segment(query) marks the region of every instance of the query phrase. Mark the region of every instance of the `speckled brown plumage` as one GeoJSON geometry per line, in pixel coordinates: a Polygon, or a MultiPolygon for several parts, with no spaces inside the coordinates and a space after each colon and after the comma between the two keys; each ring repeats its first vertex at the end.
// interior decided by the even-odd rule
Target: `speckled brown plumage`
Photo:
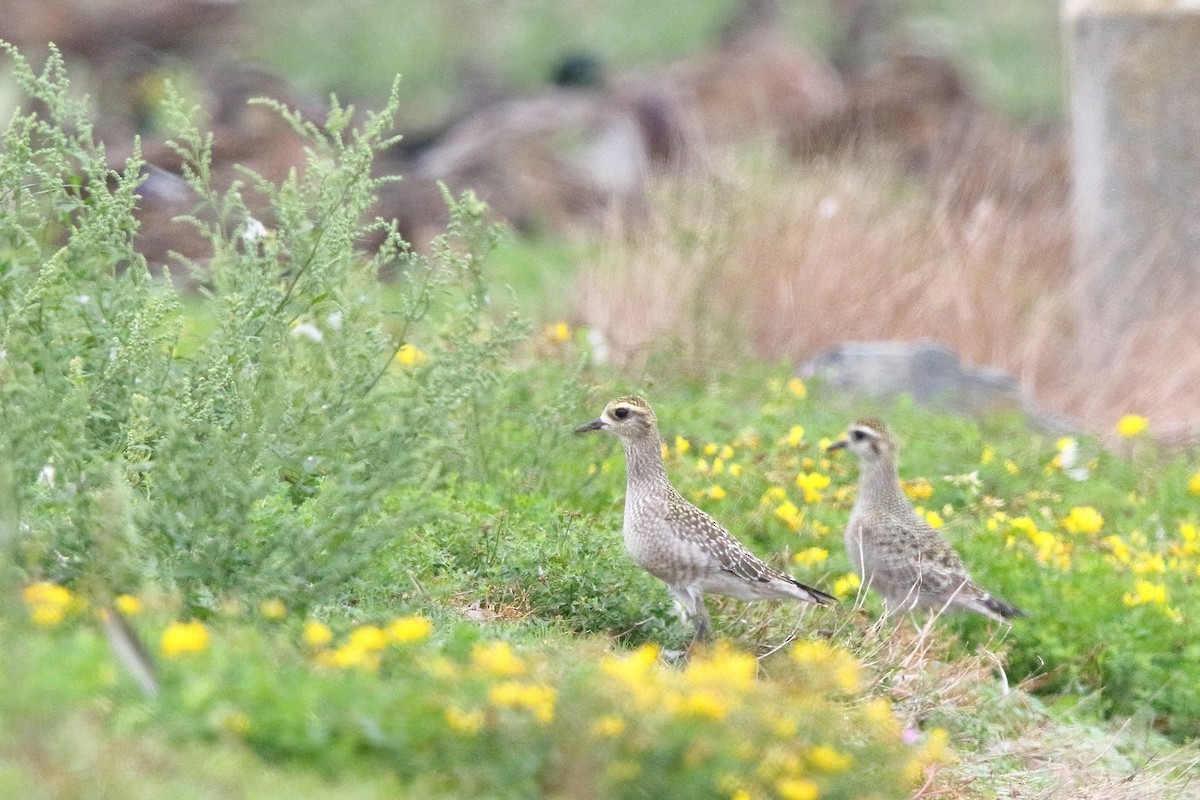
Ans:
{"type": "Polygon", "coordinates": [[[635,562],[663,581],[694,622],[698,639],[708,637],[712,625],[702,598],[705,593],[721,594],[744,600],[788,598],[821,604],[835,601],[833,597],[798,582],[761,561],[708,514],[686,501],[667,479],[656,418],[650,406],[641,397],[623,396],[610,402],[600,417],[576,429],[577,433],[603,430],[618,436],[624,447],[628,472],[623,531],[626,548],[635,562]]]}
{"type": "Polygon", "coordinates": [[[876,419],[862,419],[849,426],[847,437],[831,446],[831,450],[846,448],[856,454],[860,463],[858,494],[845,533],[847,554],[865,586],[879,593],[884,599],[890,612],[925,609],[971,611],[999,621],[1026,614],[1019,609],[989,594],[972,580],[961,558],[951,545],[915,511],[900,485],[896,462],[897,446],[886,425],[876,419]]]}

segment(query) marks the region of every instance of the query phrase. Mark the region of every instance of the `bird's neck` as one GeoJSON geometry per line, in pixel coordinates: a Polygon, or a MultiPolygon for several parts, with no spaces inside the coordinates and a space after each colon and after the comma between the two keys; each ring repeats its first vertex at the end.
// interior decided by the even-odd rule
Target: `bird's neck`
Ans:
{"type": "Polygon", "coordinates": [[[908,502],[900,483],[896,462],[889,458],[882,458],[875,461],[863,464],[861,468],[859,495],[859,502],[883,503],[889,505],[908,502]]]}
{"type": "Polygon", "coordinates": [[[627,439],[622,441],[625,452],[627,465],[627,483],[630,488],[639,485],[659,483],[668,483],[662,453],[662,446],[657,435],[648,435],[634,439],[627,439]]]}

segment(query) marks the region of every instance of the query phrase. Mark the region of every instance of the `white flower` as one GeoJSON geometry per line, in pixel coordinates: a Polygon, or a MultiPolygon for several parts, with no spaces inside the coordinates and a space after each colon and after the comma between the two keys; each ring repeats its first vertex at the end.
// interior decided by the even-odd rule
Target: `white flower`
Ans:
{"type": "Polygon", "coordinates": [[[243,235],[243,239],[246,244],[253,244],[267,236],[268,231],[262,222],[253,217],[248,217],[243,235]]]}
{"type": "Polygon", "coordinates": [[[55,487],[56,475],[56,470],[51,460],[42,467],[37,478],[37,484],[51,488],[55,487]]]}
{"type": "Polygon", "coordinates": [[[300,322],[293,326],[291,333],[293,337],[301,337],[306,338],[315,343],[319,343],[323,342],[323,333],[313,324],[309,322],[300,322]]]}

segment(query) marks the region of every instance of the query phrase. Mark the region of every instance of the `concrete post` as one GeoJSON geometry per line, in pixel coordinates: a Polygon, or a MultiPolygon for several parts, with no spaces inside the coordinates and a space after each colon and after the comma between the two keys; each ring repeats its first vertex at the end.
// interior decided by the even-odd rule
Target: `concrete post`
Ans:
{"type": "Polygon", "coordinates": [[[1200,0],[1064,0],[1064,17],[1071,88],[1076,258],[1084,290],[1085,312],[1111,334],[1118,334],[1133,321],[1149,313],[1156,302],[1196,292],[1200,284],[1200,0]]]}

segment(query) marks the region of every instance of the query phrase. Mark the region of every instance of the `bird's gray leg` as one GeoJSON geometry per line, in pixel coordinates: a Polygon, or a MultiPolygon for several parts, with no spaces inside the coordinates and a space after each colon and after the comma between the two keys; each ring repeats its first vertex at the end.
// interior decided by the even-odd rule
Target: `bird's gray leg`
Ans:
{"type": "Polygon", "coordinates": [[[702,593],[691,587],[672,587],[668,589],[682,607],[689,618],[695,626],[695,641],[703,642],[710,638],[712,629],[711,620],[704,602],[702,593]]]}

